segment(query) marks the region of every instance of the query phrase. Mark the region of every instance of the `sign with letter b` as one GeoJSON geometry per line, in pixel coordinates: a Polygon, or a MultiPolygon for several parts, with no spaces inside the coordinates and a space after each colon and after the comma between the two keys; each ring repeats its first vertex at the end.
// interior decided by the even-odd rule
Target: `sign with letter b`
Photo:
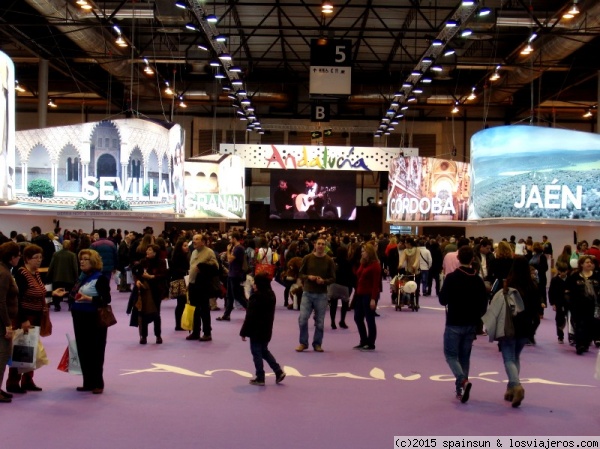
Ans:
{"type": "Polygon", "coordinates": [[[330,122],[330,106],[328,103],[320,104],[316,104],[312,103],[311,106],[311,122],[330,122]]]}

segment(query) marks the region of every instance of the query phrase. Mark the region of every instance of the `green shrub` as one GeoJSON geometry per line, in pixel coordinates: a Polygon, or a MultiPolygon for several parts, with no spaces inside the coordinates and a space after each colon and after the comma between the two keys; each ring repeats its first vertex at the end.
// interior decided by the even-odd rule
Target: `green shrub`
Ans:
{"type": "Polygon", "coordinates": [[[54,196],[54,188],[50,182],[44,179],[36,179],[28,182],[28,195],[32,197],[41,197],[50,198],[54,196]]]}

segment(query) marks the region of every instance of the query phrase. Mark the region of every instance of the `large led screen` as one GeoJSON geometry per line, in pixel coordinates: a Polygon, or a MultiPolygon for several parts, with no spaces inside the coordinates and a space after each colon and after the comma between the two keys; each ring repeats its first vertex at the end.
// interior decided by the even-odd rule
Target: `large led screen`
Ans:
{"type": "Polygon", "coordinates": [[[398,157],[391,162],[388,179],[387,222],[422,221],[465,221],[467,217],[470,183],[469,164],[448,160],[423,157],[398,157]]]}
{"type": "Polygon", "coordinates": [[[492,128],[476,133],[471,140],[472,193],[468,219],[518,218],[573,219],[598,220],[600,216],[600,192],[598,183],[600,174],[600,136],[596,134],[551,128],[518,125],[492,128]]]}
{"type": "Polygon", "coordinates": [[[323,170],[270,170],[270,177],[271,181],[270,218],[275,219],[344,220],[354,220],[356,216],[356,173],[343,171],[328,172],[323,170]]]}

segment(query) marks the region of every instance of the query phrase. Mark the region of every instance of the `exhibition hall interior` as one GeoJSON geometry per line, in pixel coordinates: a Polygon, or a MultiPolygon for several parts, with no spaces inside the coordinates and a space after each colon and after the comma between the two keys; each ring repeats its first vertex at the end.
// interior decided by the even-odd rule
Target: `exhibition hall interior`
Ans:
{"type": "MultiPolygon", "coordinates": [[[[496,242],[512,237],[552,242],[556,258],[564,246],[600,239],[598,100],[599,96],[600,2],[592,0],[19,0],[0,4],[0,231],[7,236],[14,229],[30,238],[31,227],[93,230],[98,228],[132,230],[202,229],[223,234],[233,230],[258,229],[275,234],[301,229],[308,234],[323,228],[333,233],[487,237],[496,242]]],[[[283,288],[276,284],[277,312],[272,350],[287,364],[286,388],[267,387],[263,395],[246,386],[252,360],[238,336],[244,313],[234,310],[234,323],[213,322],[217,340],[190,352],[190,344],[170,327],[162,348],[139,348],[125,311],[130,295],[114,291],[113,301],[119,323],[109,330],[106,371],[109,385],[102,398],[72,398],[78,379],[54,369],[72,325],[66,311],[55,313],[55,335],[43,340],[52,363],[39,374],[45,391],[12,401],[15,427],[32,404],[40,417],[57,414],[43,425],[49,433],[66,422],[77,429],[82,408],[92,413],[72,438],[88,447],[107,447],[106,441],[90,441],[89,427],[121,408],[109,421],[115,429],[114,447],[139,443],[158,448],[155,439],[176,431],[185,447],[195,445],[205,437],[210,446],[377,447],[392,443],[393,435],[595,435],[600,426],[592,399],[599,385],[594,376],[595,351],[578,358],[570,345],[557,347],[552,309],[541,320],[539,344],[524,350],[528,397],[516,414],[498,393],[506,380],[497,347],[479,336],[473,350],[474,398],[465,409],[453,401],[441,344],[445,314],[435,295],[424,299],[419,314],[395,310],[387,278],[382,284],[378,323],[382,342],[368,359],[351,350],[357,329],[325,329],[325,356],[295,353],[298,313],[281,307],[283,288]]],[[[171,318],[172,301],[164,307],[171,318]]]]}

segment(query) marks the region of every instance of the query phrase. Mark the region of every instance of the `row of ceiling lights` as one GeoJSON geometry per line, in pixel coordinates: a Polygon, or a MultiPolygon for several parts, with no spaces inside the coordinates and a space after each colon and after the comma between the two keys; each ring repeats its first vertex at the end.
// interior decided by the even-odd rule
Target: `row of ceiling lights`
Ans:
{"type": "MultiPolygon", "coordinates": [[[[381,119],[379,127],[374,134],[376,138],[382,135],[389,135],[394,128],[404,116],[406,111],[409,107],[409,103],[417,102],[417,95],[424,93],[419,84],[430,84],[432,79],[426,72],[443,72],[443,66],[435,63],[438,57],[447,57],[454,54],[456,50],[446,45],[455,36],[462,25],[478,10],[479,15],[488,15],[492,10],[483,7],[478,9],[476,0],[462,0],[460,7],[455,12],[450,19],[446,21],[444,28],[435,39],[431,40],[430,45],[418,63],[403,83],[400,91],[395,92],[385,116],[381,119]]],[[[466,38],[472,34],[472,30],[465,28],[460,33],[461,37],[466,38]]]]}
{"type": "MultiPolygon", "coordinates": [[[[222,89],[232,101],[232,106],[235,110],[236,116],[242,121],[248,122],[245,130],[263,133],[261,123],[255,113],[255,108],[252,104],[251,99],[244,87],[244,83],[241,77],[242,68],[233,64],[233,59],[226,47],[227,37],[216,30],[218,19],[215,13],[206,13],[201,6],[193,2],[190,9],[187,2],[179,0],[174,4],[179,8],[190,10],[198,20],[206,22],[200,24],[200,28],[194,23],[187,23],[185,29],[199,32],[203,29],[217,57],[209,62],[215,73],[215,78],[222,83],[222,89]]],[[[198,45],[198,49],[209,51],[208,46],[198,45]]]]}
{"type": "MultiPolygon", "coordinates": [[[[395,99],[403,96],[401,92],[397,92],[385,116],[381,121],[379,128],[375,133],[375,137],[379,137],[383,134],[388,136],[394,129],[394,125],[399,124],[398,119],[404,118],[404,111],[409,108],[403,104],[398,112],[397,107],[400,103],[395,99]]],[[[467,101],[474,101],[477,97],[477,87],[473,86],[469,94],[454,102],[452,106],[451,113],[456,114],[460,112],[459,106],[467,101]]],[[[532,42],[539,36],[533,31],[520,53],[521,55],[527,56],[533,52],[532,42]]],[[[580,12],[577,6],[578,0],[573,0],[573,5],[562,15],[562,19],[569,20],[577,16],[580,12]]],[[[502,67],[498,65],[487,79],[491,82],[495,82],[501,79],[501,71],[502,67]]],[[[461,24],[459,20],[449,19],[444,26],[451,28],[459,27],[461,24]]],[[[486,7],[479,7],[478,16],[485,16],[491,14],[491,9],[486,7]]],[[[463,0],[460,6],[467,7],[472,7],[477,5],[476,0],[463,0]]],[[[446,43],[440,39],[434,39],[431,43],[431,47],[442,46],[446,43]]],[[[454,49],[446,47],[442,54],[445,56],[449,56],[455,53],[454,49]]],[[[421,60],[421,64],[433,64],[433,58],[426,56],[421,60]]],[[[466,28],[461,31],[460,36],[467,37],[472,34],[472,30],[466,28]]],[[[430,65],[429,70],[434,71],[443,71],[442,67],[438,65],[430,65]]],[[[427,77],[423,77],[418,80],[422,83],[432,83],[431,79],[427,77]]],[[[589,118],[593,116],[591,109],[588,109],[582,117],[589,118]]],[[[411,89],[412,83],[408,80],[403,84],[403,88],[411,89]]],[[[406,98],[406,102],[413,102],[417,100],[413,95],[406,98]]],[[[422,89],[416,89],[413,87],[411,92],[417,94],[422,93],[422,89]]],[[[413,71],[410,76],[417,76],[422,75],[419,71],[413,71]]]]}

